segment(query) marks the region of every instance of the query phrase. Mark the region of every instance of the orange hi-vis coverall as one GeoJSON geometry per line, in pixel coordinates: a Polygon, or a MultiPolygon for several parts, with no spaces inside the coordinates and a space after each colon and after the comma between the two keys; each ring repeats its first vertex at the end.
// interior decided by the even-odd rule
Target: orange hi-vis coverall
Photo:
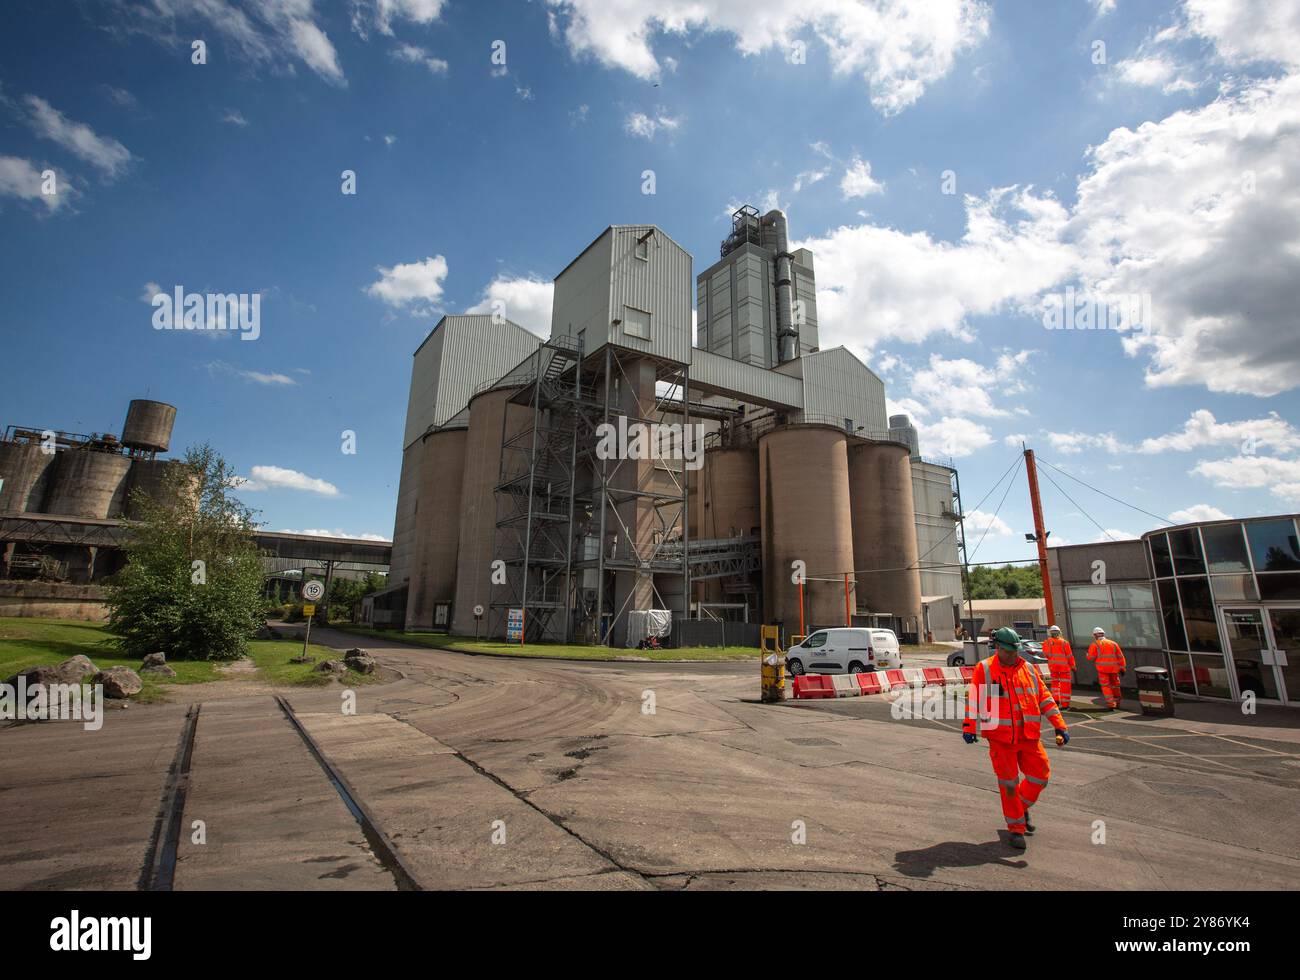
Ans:
{"type": "Polygon", "coordinates": [[[1051,691],[1059,707],[1063,710],[1070,708],[1072,690],[1072,672],[1077,665],[1070,644],[1062,637],[1048,637],[1042,644],[1042,650],[1048,661],[1051,678],[1051,691]]]}
{"type": "Polygon", "coordinates": [[[974,666],[962,732],[982,736],[989,742],[990,757],[999,787],[1003,812],[1008,830],[1015,835],[1026,831],[1026,808],[1035,803],[1050,779],[1050,764],[1040,739],[1042,717],[1046,717],[1058,732],[1068,730],[1060,711],[1034,666],[1020,658],[1013,667],[1004,667],[996,655],[974,666]]]}
{"type": "Polygon", "coordinates": [[[1109,707],[1116,708],[1120,705],[1121,693],[1119,678],[1120,672],[1126,669],[1126,660],[1120,647],[1116,642],[1107,638],[1103,638],[1098,642],[1094,642],[1090,645],[1087,655],[1088,660],[1094,662],[1097,670],[1103,697],[1109,707]]]}

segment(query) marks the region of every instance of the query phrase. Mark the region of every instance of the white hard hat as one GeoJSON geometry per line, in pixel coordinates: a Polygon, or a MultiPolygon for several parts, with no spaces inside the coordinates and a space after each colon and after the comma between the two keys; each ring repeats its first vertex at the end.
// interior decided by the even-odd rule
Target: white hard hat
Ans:
{"type": "Polygon", "coordinates": [[[1093,635],[1104,635],[1105,633],[1104,629],[1100,627],[1096,627],[1092,630],[1093,635]]]}
{"type": "Polygon", "coordinates": [[[1049,633],[1057,633],[1061,632],[1060,626],[1054,624],[1049,627],[1049,633]]]}

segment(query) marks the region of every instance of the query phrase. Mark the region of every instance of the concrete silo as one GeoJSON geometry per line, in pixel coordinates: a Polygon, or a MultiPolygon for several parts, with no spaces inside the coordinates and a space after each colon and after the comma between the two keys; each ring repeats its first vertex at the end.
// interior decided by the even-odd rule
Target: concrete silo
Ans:
{"type": "Polygon", "coordinates": [[[133,453],[152,457],[155,453],[168,451],[177,409],[170,404],[144,399],[134,399],[129,404],[120,443],[133,453]]]}
{"type": "Polygon", "coordinates": [[[49,514],[101,519],[120,516],[124,508],[129,474],[132,462],[131,458],[120,454],[89,449],[71,449],[58,454],[51,485],[44,509],[49,514]]]}
{"type": "Polygon", "coordinates": [[[484,606],[484,617],[480,629],[482,635],[491,635],[492,628],[500,626],[489,613],[493,587],[490,580],[492,560],[502,556],[494,554],[497,513],[495,488],[502,481],[502,442],[523,430],[532,420],[532,408],[508,401],[518,392],[518,387],[491,388],[474,396],[469,403],[469,424],[465,440],[464,470],[461,493],[459,534],[452,631],[459,634],[475,635],[476,627],[473,610],[476,605],[484,606]]]}
{"type": "Polygon", "coordinates": [[[762,436],[758,445],[765,622],[783,622],[787,635],[798,632],[800,622],[798,588],[792,581],[793,561],[803,561],[810,577],[830,580],[806,582],[804,601],[806,627],[845,626],[844,573],[853,571],[854,561],[846,432],[830,426],[802,424],[780,427],[762,436]]]}
{"type": "Polygon", "coordinates": [[[442,603],[451,603],[455,597],[461,522],[461,499],[465,471],[468,430],[463,428],[430,431],[423,437],[414,528],[413,559],[410,571],[406,623],[406,628],[416,630],[448,627],[449,623],[435,624],[435,607],[442,603]]]}
{"type": "Polygon", "coordinates": [[[857,606],[866,612],[897,617],[900,621],[895,626],[902,632],[917,632],[921,610],[921,593],[909,447],[897,443],[854,440],[848,449],[849,482],[851,499],[854,566],[858,571],[857,606]]]}
{"type": "Polygon", "coordinates": [[[44,452],[39,442],[0,441],[0,513],[40,512],[46,497],[56,455],[44,452]]]}

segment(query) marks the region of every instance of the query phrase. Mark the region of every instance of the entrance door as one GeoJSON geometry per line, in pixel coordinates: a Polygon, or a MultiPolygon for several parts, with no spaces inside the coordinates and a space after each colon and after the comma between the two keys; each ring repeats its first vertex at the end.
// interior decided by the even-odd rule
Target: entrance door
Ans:
{"type": "Polygon", "coordinates": [[[1300,701],[1300,608],[1286,607],[1248,607],[1223,609],[1226,642],[1239,694],[1251,691],[1259,698],[1286,703],[1300,701]]]}
{"type": "Polygon", "coordinates": [[[1293,703],[1300,702],[1300,607],[1271,607],[1267,609],[1273,658],[1282,700],[1293,703]]]}

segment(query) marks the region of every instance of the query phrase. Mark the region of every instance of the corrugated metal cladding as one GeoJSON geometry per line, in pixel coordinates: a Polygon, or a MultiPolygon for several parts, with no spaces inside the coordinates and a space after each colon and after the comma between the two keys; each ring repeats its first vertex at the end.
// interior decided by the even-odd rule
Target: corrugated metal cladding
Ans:
{"type": "Polygon", "coordinates": [[[945,467],[913,458],[911,462],[913,494],[922,590],[923,595],[961,595],[961,576],[958,567],[958,543],[954,518],[943,516],[945,510],[953,510],[951,472],[945,467]],[[934,564],[947,567],[933,569],[934,564]]]}
{"type": "Polygon", "coordinates": [[[854,355],[842,346],[801,356],[803,381],[803,408],[806,415],[851,420],[855,428],[862,427],[871,432],[882,432],[888,429],[884,383],[854,355]]]}
{"type": "Polygon", "coordinates": [[[590,246],[557,276],[554,282],[554,291],[551,336],[578,338],[581,334],[585,351],[594,351],[607,342],[610,328],[610,256],[613,229],[606,229],[590,246]]]}
{"type": "Polygon", "coordinates": [[[611,332],[610,343],[680,363],[690,363],[693,338],[691,256],[663,232],[651,226],[613,226],[610,256],[610,321],[617,318],[623,322],[611,332]],[[651,313],[650,339],[643,339],[627,333],[627,308],[651,313]],[[644,258],[638,257],[638,243],[645,238],[644,258]]]}
{"type": "Polygon", "coordinates": [[[414,549],[414,530],[420,463],[422,455],[421,445],[417,442],[414,446],[408,446],[403,453],[393,536],[392,555],[390,562],[389,584],[398,585],[408,578],[414,549]]]}
{"type": "Polygon", "coordinates": [[[696,348],[692,353],[690,376],[692,388],[700,387],[746,402],[784,409],[800,409],[803,405],[803,385],[798,377],[772,371],[696,348]]]}
{"type": "Polygon", "coordinates": [[[485,381],[496,380],[537,349],[542,339],[506,318],[495,323],[492,314],[445,315],[417,350],[414,356],[403,446],[408,447],[432,425],[441,425],[465,408],[476,388],[485,381]]]}

